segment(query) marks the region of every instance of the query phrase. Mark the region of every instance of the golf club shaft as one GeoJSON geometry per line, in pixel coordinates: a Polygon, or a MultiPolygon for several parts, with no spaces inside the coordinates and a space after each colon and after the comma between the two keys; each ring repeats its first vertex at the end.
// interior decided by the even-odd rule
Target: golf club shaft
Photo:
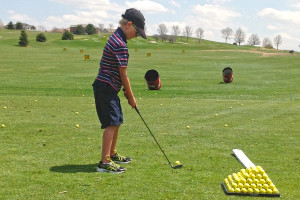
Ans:
{"type": "Polygon", "coordinates": [[[155,137],[146,123],[140,113],[137,107],[135,107],[136,112],[137,112],[147,128],[155,141],[158,146],[165,157],[169,163],[172,168],[173,168],[172,164],[171,163],[163,150],[159,144],[155,137]]]}

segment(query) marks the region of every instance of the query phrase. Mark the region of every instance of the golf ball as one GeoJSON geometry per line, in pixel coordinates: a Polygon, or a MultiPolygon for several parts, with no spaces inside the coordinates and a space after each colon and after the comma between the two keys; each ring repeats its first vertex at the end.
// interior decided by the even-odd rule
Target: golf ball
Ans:
{"type": "Polygon", "coordinates": [[[176,165],[180,165],[180,161],[176,161],[175,163],[176,165]]]}
{"type": "Polygon", "coordinates": [[[6,127],[4,123],[3,125],[2,123],[1,128],[5,128],[6,127]]]}
{"type": "Polygon", "coordinates": [[[74,126],[77,128],[79,128],[79,125],[77,124],[74,126]]]}

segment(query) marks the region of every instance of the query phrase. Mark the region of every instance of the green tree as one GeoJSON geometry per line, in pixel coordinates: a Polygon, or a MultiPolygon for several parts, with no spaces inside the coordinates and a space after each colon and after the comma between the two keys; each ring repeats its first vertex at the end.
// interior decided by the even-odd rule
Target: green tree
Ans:
{"type": "Polygon", "coordinates": [[[10,21],[7,25],[7,29],[15,29],[15,28],[14,24],[10,21]]]}
{"type": "Polygon", "coordinates": [[[86,33],[89,35],[95,34],[96,33],[96,29],[93,24],[88,24],[86,27],[86,33]]]}
{"type": "Polygon", "coordinates": [[[16,29],[18,30],[22,30],[23,28],[23,26],[21,22],[17,22],[15,26],[16,29]]]}
{"type": "Polygon", "coordinates": [[[76,26],[74,30],[74,34],[80,35],[84,35],[85,33],[85,28],[81,25],[77,25],[79,26],[76,26]]]}
{"type": "Polygon", "coordinates": [[[62,40],[74,40],[73,34],[68,31],[66,31],[63,33],[62,40]]]}
{"type": "Polygon", "coordinates": [[[39,33],[36,37],[36,41],[39,42],[46,42],[47,38],[46,37],[43,33],[39,33]]]}
{"type": "Polygon", "coordinates": [[[25,30],[21,30],[21,34],[19,40],[19,45],[25,47],[27,46],[29,42],[28,39],[27,32],[26,34],[25,30]]]}

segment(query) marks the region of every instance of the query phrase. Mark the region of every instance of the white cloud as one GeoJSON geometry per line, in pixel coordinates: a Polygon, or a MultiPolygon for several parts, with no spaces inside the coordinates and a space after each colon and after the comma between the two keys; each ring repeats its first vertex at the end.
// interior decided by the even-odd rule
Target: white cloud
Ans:
{"type": "Polygon", "coordinates": [[[177,3],[177,2],[173,0],[169,2],[170,4],[176,7],[180,8],[181,6],[181,4],[177,3]]]}
{"type": "Polygon", "coordinates": [[[45,24],[48,29],[53,27],[54,25],[57,27],[68,27],[71,25],[82,24],[86,24],[90,23],[96,25],[96,27],[99,23],[108,24],[112,23],[117,25],[119,19],[121,19],[121,14],[124,12],[125,8],[117,4],[112,3],[108,0],[100,0],[96,1],[92,0],[51,0],[51,1],[67,5],[74,9],[73,13],[69,13],[61,16],[48,16],[45,24]]]}
{"type": "Polygon", "coordinates": [[[293,23],[300,24],[300,11],[282,11],[272,8],[265,8],[257,13],[258,16],[263,17],[272,18],[270,19],[277,20],[283,22],[293,23]]]}
{"type": "Polygon", "coordinates": [[[195,29],[199,28],[200,27],[204,29],[205,33],[205,39],[207,39],[217,41],[223,41],[220,33],[221,29],[234,25],[233,20],[234,22],[234,18],[241,16],[241,14],[224,6],[218,5],[206,4],[204,5],[196,5],[192,11],[191,15],[187,16],[184,20],[187,25],[191,26],[195,29]]]}
{"type": "Polygon", "coordinates": [[[119,6],[116,4],[112,3],[108,0],[96,0],[98,1],[92,0],[51,0],[51,1],[59,3],[68,5],[72,7],[74,7],[81,10],[84,9],[96,11],[96,10],[105,11],[115,11],[119,10],[119,6]]]}
{"type": "Polygon", "coordinates": [[[267,25],[267,28],[270,30],[278,30],[278,27],[277,27],[273,25],[267,25]]]}
{"type": "Polygon", "coordinates": [[[45,24],[47,28],[52,28],[53,24],[58,27],[68,27],[71,25],[82,24],[86,24],[90,23],[96,25],[96,26],[101,23],[106,24],[119,22],[117,21],[122,17],[118,15],[111,16],[106,13],[108,12],[102,11],[75,11],[75,14],[68,14],[61,16],[49,16],[46,20],[46,24],[45,24]]]}
{"type": "Polygon", "coordinates": [[[134,8],[138,9],[145,12],[146,13],[154,14],[157,13],[170,12],[170,10],[169,10],[163,6],[163,5],[150,0],[139,0],[137,1],[132,2],[126,1],[125,3],[127,7],[134,8]]]}
{"type": "Polygon", "coordinates": [[[11,10],[10,9],[7,13],[9,14],[9,17],[8,17],[11,21],[18,22],[26,23],[31,24],[37,24],[37,21],[24,14],[16,13],[15,11],[11,10]]]}
{"type": "Polygon", "coordinates": [[[291,6],[299,10],[300,10],[300,2],[298,2],[291,5],[291,6]]]}
{"type": "Polygon", "coordinates": [[[218,4],[216,5],[220,4],[222,4],[232,1],[230,0],[206,0],[207,3],[218,4]]]}

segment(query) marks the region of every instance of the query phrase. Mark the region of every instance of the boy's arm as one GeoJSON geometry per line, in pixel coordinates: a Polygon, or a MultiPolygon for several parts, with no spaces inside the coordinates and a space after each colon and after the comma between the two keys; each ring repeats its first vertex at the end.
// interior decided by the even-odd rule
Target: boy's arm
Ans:
{"type": "Polygon", "coordinates": [[[125,67],[119,67],[119,69],[121,80],[123,84],[123,86],[125,89],[126,95],[127,93],[128,104],[131,105],[132,108],[135,108],[136,106],[136,102],[135,98],[131,89],[131,87],[129,79],[127,75],[127,68],[125,67]]]}

